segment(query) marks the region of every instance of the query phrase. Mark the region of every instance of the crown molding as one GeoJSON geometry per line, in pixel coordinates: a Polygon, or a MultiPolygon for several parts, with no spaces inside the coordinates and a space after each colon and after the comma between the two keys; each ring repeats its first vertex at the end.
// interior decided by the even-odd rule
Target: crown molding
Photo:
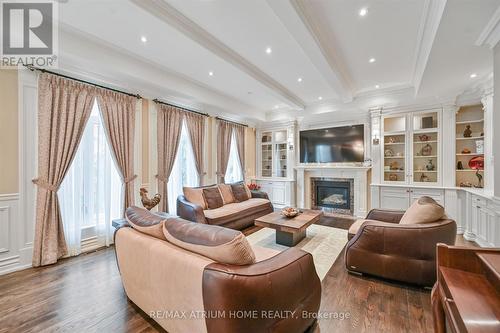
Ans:
{"type": "Polygon", "coordinates": [[[481,46],[487,45],[491,49],[495,47],[500,40],[500,5],[482,31],[474,45],[481,46]]]}
{"type": "Polygon", "coordinates": [[[168,3],[162,0],[131,0],[134,4],[176,29],[184,35],[213,53],[241,70],[268,88],[279,98],[290,105],[301,109],[305,108],[306,103],[287,88],[271,77],[252,63],[247,60],[228,46],[211,34],[168,3]]]}
{"type": "Polygon", "coordinates": [[[417,95],[420,88],[420,86],[435,39],[443,14],[447,0],[424,0],[424,13],[421,20],[417,41],[413,70],[413,75],[412,84],[414,88],[415,97],[417,95]]]}
{"type": "MultiPolygon", "coordinates": [[[[342,55],[338,50],[340,50],[332,36],[328,36],[324,33],[328,30],[322,28],[315,17],[310,12],[307,7],[308,5],[307,1],[301,0],[290,0],[290,3],[298,16],[304,25],[329,66],[331,70],[331,75],[334,75],[333,79],[326,78],[328,82],[334,82],[333,87],[337,91],[339,91],[341,96],[345,102],[352,101],[355,84],[348,70],[348,67],[342,55]]],[[[320,73],[325,73],[321,69],[320,73]]],[[[269,4],[272,0],[268,0],[269,4]]]]}

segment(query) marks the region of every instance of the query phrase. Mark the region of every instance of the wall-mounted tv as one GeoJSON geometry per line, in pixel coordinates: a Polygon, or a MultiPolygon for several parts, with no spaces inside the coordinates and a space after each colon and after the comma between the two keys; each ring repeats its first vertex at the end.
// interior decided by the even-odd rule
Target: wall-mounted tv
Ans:
{"type": "Polygon", "coordinates": [[[359,125],[336,127],[319,129],[300,131],[300,163],[327,163],[364,162],[364,124],[359,125]]]}

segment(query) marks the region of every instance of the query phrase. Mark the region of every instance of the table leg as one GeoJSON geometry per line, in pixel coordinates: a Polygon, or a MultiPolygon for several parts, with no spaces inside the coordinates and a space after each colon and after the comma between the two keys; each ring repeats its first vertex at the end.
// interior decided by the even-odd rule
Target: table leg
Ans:
{"type": "Polygon", "coordinates": [[[292,247],[296,245],[303,239],[306,237],[306,230],[301,231],[292,233],[293,232],[289,232],[279,231],[277,229],[276,234],[276,243],[282,245],[289,246],[287,247],[292,247]]]}

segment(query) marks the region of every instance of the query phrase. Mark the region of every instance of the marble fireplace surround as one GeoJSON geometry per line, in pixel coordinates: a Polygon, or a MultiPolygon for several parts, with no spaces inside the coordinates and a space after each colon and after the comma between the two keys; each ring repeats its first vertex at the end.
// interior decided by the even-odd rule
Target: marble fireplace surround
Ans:
{"type": "Polygon", "coordinates": [[[361,218],[366,217],[368,210],[369,194],[368,187],[371,167],[360,166],[328,165],[302,165],[295,167],[297,175],[296,189],[297,199],[297,207],[309,209],[312,207],[312,185],[311,178],[327,178],[344,179],[347,181],[354,179],[354,203],[353,216],[361,218]]]}

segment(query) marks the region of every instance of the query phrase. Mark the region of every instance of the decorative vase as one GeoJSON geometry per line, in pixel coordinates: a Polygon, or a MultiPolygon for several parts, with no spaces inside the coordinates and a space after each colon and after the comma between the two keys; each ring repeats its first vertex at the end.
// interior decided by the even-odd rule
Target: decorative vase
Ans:
{"type": "Polygon", "coordinates": [[[429,177],[423,173],[422,173],[420,177],[420,182],[427,182],[429,181],[429,177]]]}
{"type": "Polygon", "coordinates": [[[419,138],[420,141],[424,141],[424,142],[429,140],[430,138],[428,135],[424,134],[422,135],[420,135],[419,138]]]}
{"type": "Polygon", "coordinates": [[[462,161],[458,161],[457,164],[457,170],[462,170],[464,169],[462,161]]]}
{"type": "Polygon", "coordinates": [[[472,136],[471,125],[466,125],[466,127],[463,133],[463,136],[467,138],[472,136]]]}
{"type": "Polygon", "coordinates": [[[389,180],[392,181],[397,181],[398,179],[398,178],[397,174],[389,174],[389,180]]]}
{"type": "Polygon", "coordinates": [[[384,153],[384,154],[386,157],[390,157],[394,156],[394,151],[393,153],[392,149],[386,149],[384,153]]]}
{"type": "Polygon", "coordinates": [[[429,171],[434,171],[435,167],[435,166],[432,161],[432,159],[429,159],[429,160],[426,166],[426,170],[429,171]]]}
{"type": "Polygon", "coordinates": [[[473,158],[468,162],[468,164],[471,169],[480,170],[484,170],[484,157],[482,156],[478,156],[473,158]]]}
{"type": "Polygon", "coordinates": [[[421,153],[421,155],[424,156],[428,156],[432,155],[432,146],[430,144],[426,144],[423,148],[422,146],[421,153]]]}

